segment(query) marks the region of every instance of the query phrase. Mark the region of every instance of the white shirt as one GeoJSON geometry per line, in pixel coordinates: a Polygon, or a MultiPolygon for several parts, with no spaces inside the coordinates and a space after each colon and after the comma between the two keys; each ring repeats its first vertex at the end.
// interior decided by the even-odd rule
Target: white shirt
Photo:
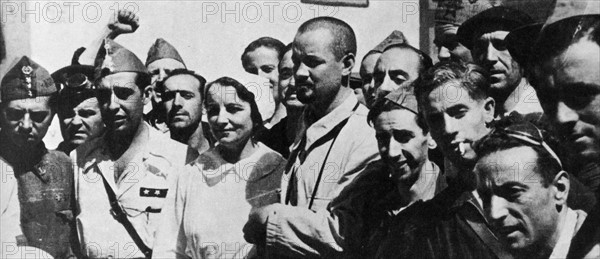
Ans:
{"type": "Polygon", "coordinates": [[[184,164],[187,146],[172,140],[168,136],[158,132],[145,123],[141,123],[139,127],[146,127],[134,136],[140,139],[143,144],[142,151],[134,155],[126,168],[115,182],[115,162],[110,157],[107,145],[103,137],[93,140],[78,147],[74,155],[77,166],[75,176],[75,189],[76,205],[79,212],[76,218],[78,235],[82,248],[82,253],[91,258],[107,257],[111,256],[115,258],[143,258],[144,256],[126,230],[124,226],[113,217],[109,200],[102,178],[103,175],[115,194],[123,210],[128,214],[128,218],[145,244],[150,248],[154,242],[154,235],[157,225],[160,224],[159,217],[169,187],[168,176],[176,172],[176,166],[184,164]]]}
{"type": "Polygon", "coordinates": [[[17,236],[23,235],[20,226],[20,206],[18,198],[18,186],[14,170],[4,159],[0,157],[0,170],[2,179],[0,179],[0,255],[4,258],[5,254],[8,250],[15,251],[17,244],[17,236]]]}
{"type": "Polygon", "coordinates": [[[217,151],[213,148],[202,154],[193,164],[186,167],[178,176],[169,194],[163,215],[162,225],[158,232],[152,258],[184,258],[188,256],[194,258],[244,258],[254,250],[254,246],[244,241],[242,229],[248,218],[252,205],[260,206],[279,201],[276,190],[286,162],[279,154],[258,142],[258,148],[252,155],[233,164],[224,160],[217,151]],[[259,180],[265,180],[268,186],[260,185],[261,188],[254,188],[259,180]]]}

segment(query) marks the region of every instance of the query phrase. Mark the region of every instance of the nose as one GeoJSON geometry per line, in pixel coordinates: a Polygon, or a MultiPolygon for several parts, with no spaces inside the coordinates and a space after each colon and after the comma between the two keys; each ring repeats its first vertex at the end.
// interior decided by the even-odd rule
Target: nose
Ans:
{"type": "Polygon", "coordinates": [[[450,54],[450,50],[448,48],[441,46],[438,51],[438,59],[441,60],[439,61],[446,60],[450,59],[451,55],[450,54]]]}
{"type": "Polygon", "coordinates": [[[391,140],[388,146],[389,146],[387,149],[387,155],[389,155],[389,157],[399,157],[403,155],[403,145],[393,140],[391,140]]]}
{"type": "Polygon", "coordinates": [[[563,102],[559,101],[557,104],[555,118],[556,122],[560,125],[564,125],[573,124],[579,119],[577,112],[572,109],[563,102]]]}
{"type": "Polygon", "coordinates": [[[306,65],[302,63],[300,63],[300,64],[294,67],[294,77],[295,81],[302,82],[308,79],[309,75],[308,70],[306,65]]]}
{"type": "Polygon", "coordinates": [[[33,123],[30,117],[29,113],[26,113],[23,118],[21,122],[20,129],[21,132],[25,133],[29,133],[32,131],[33,123]]]}
{"type": "Polygon", "coordinates": [[[120,106],[118,102],[118,99],[115,94],[113,90],[111,90],[110,97],[107,104],[106,105],[108,110],[111,114],[115,114],[118,110],[120,106]]]}
{"type": "Polygon", "coordinates": [[[508,215],[507,202],[504,198],[499,197],[495,195],[492,195],[490,200],[489,209],[489,214],[492,220],[501,220],[507,216],[508,215]]]}
{"type": "Polygon", "coordinates": [[[485,53],[485,62],[492,64],[496,63],[498,60],[498,50],[490,43],[489,42],[485,53]]]}
{"type": "Polygon", "coordinates": [[[444,132],[446,135],[450,135],[456,133],[457,131],[457,127],[456,123],[452,117],[446,114],[444,114],[444,132]]]}
{"type": "Polygon", "coordinates": [[[378,97],[381,94],[383,94],[391,92],[399,88],[399,86],[394,83],[389,76],[386,75],[383,80],[383,81],[380,86],[376,89],[378,97]]]}
{"type": "Polygon", "coordinates": [[[167,74],[165,70],[164,69],[160,69],[158,74],[158,78],[157,81],[162,82],[167,76],[167,74]]]}
{"type": "Polygon", "coordinates": [[[183,105],[183,98],[182,98],[180,93],[176,93],[174,98],[173,99],[173,106],[177,106],[182,107],[183,105]]]}
{"type": "Polygon", "coordinates": [[[228,118],[228,114],[225,109],[220,109],[218,116],[216,121],[217,125],[222,126],[224,126],[229,123],[228,118]]]}
{"type": "Polygon", "coordinates": [[[76,115],[71,119],[70,124],[73,125],[81,125],[83,122],[82,118],[78,115],[76,115]]]}

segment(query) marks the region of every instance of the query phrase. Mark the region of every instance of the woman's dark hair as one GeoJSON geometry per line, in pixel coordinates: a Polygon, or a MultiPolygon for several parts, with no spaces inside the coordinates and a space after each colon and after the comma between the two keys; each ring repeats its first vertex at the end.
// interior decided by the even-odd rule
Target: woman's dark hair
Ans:
{"type": "Polygon", "coordinates": [[[256,103],[254,94],[248,90],[245,86],[236,80],[232,78],[228,77],[222,77],[208,84],[205,89],[204,99],[204,103],[207,103],[210,92],[211,87],[216,84],[222,86],[230,86],[234,88],[238,97],[242,100],[250,104],[251,112],[250,116],[253,123],[252,137],[256,136],[259,131],[263,130],[263,120],[256,103]]]}
{"type": "Polygon", "coordinates": [[[279,58],[280,59],[282,58],[280,58],[285,52],[284,50],[286,46],[280,41],[276,39],[269,37],[262,37],[250,43],[245,49],[241,57],[243,67],[246,67],[248,61],[246,57],[248,53],[253,51],[261,47],[264,47],[272,49],[276,51],[279,58]]]}

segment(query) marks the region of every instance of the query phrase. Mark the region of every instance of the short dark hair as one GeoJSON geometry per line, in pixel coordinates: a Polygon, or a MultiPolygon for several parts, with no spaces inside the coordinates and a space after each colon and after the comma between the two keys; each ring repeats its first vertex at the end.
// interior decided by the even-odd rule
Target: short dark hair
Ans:
{"type": "Polygon", "coordinates": [[[181,75],[189,75],[195,78],[199,81],[199,92],[204,95],[204,88],[207,82],[205,78],[191,70],[185,69],[174,69],[176,70],[172,70],[162,82],[158,82],[157,86],[157,90],[163,92],[165,89],[164,83],[170,78],[174,76],[181,75]]]}
{"type": "Polygon", "coordinates": [[[423,75],[421,84],[414,88],[415,90],[419,104],[422,107],[428,95],[438,87],[450,82],[454,82],[467,91],[470,97],[476,100],[482,100],[489,97],[490,80],[489,72],[478,65],[452,61],[444,61],[438,63],[431,68],[423,75]]]}
{"type": "MultiPolygon", "coordinates": [[[[404,110],[411,111],[398,104],[385,98],[376,99],[376,101],[372,106],[367,116],[367,120],[369,124],[373,124],[378,116],[384,112],[388,112],[394,110],[404,110]]],[[[429,133],[429,128],[425,120],[423,115],[419,112],[416,116],[416,121],[417,125],[421,128],[424,134],[429,133]]]]}
{"type": "Polygon", "coordinates": [[[562,167],[556,159],[560,159],[559,150],[559,143],[556,137],[552,135],[549,131],[539,126],[527,121],[521,116],[516,116],[507,116],[493,123],[493,128],[500,131],[508,127],[520,127],[532,125],[539,130],[542,139],[558,157],[556,158],[551,154],[542,146],[530,145],[523,141],[509,136],[505,134],[494,134],[494,131],[476,143],[474,147],[475,151],[480,159],[493,153],[519,147],[531,147],[537,154],[536,167],[536,171],[542,178],[542,182],[545,188],[552,183],[554,178],[558,172],[562,171],[562,167]]]}
{"type": "Polygon", "coordinates": [[[307,21],[300,26],[298,30],[298,34],[304,33],[308,31],[312,31],[320,29],[327,29],[332,35],[333,39],[329,46],[332,52],[338,61],[348,54],[356,55],[357,49],[356,37],[353,28],[345,22],[339,19],[331,17],[317,17],[307,21]]]}
{"type": "Polygon", "coordinates": [[[207,100],[210,93],[210,88],[216,84],[223,86],[230,86],[234,88],[236,92],[240,99],[250,104],[251,112],[250,116],[254,126],[252,132],[253,136],[257,136],[258,132],[263,130],[263,120],[257,105],[254,94],[248,90],[245,86],[236,80],[232,78],[228,77],[222,77],[210,83],[206,86],[204,98],[204,103],[207,103],[207,100]]]}
{"type": "Polygon", "coordinates": [[[270,37],[262,37],[250,43],[245,49],[241,57],[242,64],[245,68],[248,65],[247,54],[261,47],[265,47],[276,51],[279,58],[279,60],[281,60],[281,56],[285,53],[284,51],[285,45],[280,41],[274,38],[270,37]]]}
{"type": "Polygon", "coordinates": [[[542,62],[561,53],[573,44],[584,38],[588,39],[596,44],[600,45],[600,15],[587,15],[570,18],[547,26],[543,31],[536,43],[536,48],[534,48],[534,60],[538,62],[542,62]]]}

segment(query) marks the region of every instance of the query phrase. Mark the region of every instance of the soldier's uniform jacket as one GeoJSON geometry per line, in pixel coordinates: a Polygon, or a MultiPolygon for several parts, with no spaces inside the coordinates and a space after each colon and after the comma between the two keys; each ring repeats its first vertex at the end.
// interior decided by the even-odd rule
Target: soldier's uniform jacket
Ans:
{"type": "Polygon", "coordinates": [[[122,224],[117,221],[113,216],[107,192],[103,183],[104,176],[114,192],[119,203],[127,215],[129,220],[143,241],[148,247],[152,247],[154,240],[154,234],[159,222],[160,213],[169,187],[168,176],[175,173],[175,167],[184,165],[186,156],[187,146],[172,140],[166,135],[160,133],[144,122],[139,127],[146,127],[134,137],[142,139],[143,147],[141,152],[135,154],[119,177],[115,178],[115,161],[110,158],[106,141],[102,137],[82,145],[71,154],[77,165],[75,176],[75,194],[78,212],[76,219],[77,225],[77,230],[83,254],[91,258],[105,258],[111,256],[115,258],[144,258],[144,256],[122,224]]]}
{"type": "MultiPolygon", "coordinates": [[[[57,258],[67,258],[70,254],[70,239],[72,218],[71,201],[73,177],[73,171],[70,158],[61,152],[47,150],[42,142],[37,149],[39,160],[32,166],[27,166],[31,161],[17,162],[5,168],[15,170],[7,174],[14,174],[18,183],[18,197],[20,205],[21,221],[21,228],[27,240],[28,245],[42,249],[57,258]]],[[[4,157],[5,152],[10,152],[6,150],[0,153],[4,157]]]]}

